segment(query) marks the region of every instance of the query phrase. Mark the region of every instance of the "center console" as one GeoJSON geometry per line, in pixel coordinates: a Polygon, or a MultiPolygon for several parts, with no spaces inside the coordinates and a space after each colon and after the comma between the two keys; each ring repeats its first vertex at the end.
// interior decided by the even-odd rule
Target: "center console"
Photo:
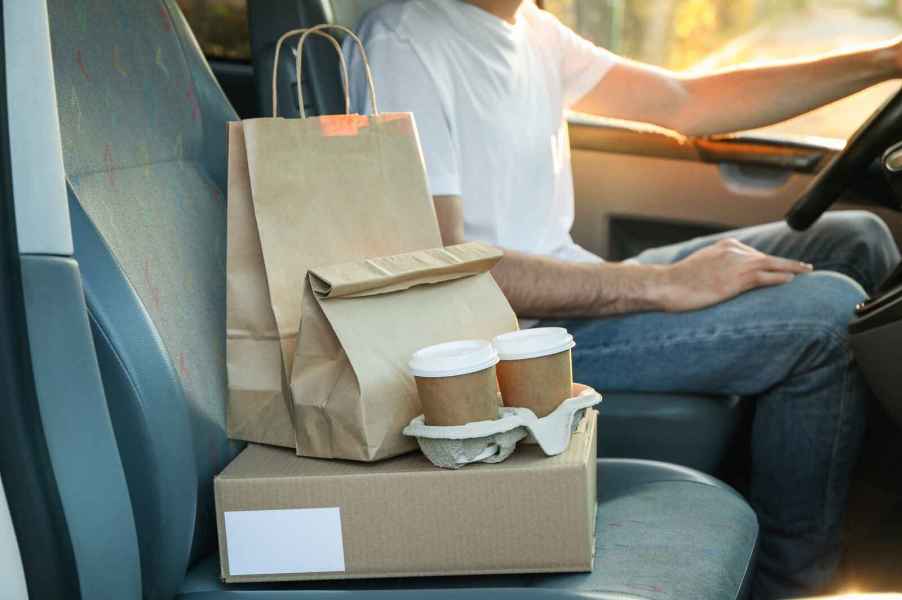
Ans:
{"type": "MultiPolygon", "coordinates": [[[[872,297],[856,307],[856,315],[849,325],[850,339],[856,361],[874,392],[897,423],[902,424],[902,264],[887,279],[872,297]]],[[[883,170],[891,186],[898,196],[902,199],[902,142],[889,148],[883,156],[883,170]]]]}
{"type": "Polygon", "coordinates": [[[856,308],[856,316],[849,325],[850,338],[856,361],[873,390],[897,423],[902,424],[902,292],[902,283],[867,300],[856,308]]]}

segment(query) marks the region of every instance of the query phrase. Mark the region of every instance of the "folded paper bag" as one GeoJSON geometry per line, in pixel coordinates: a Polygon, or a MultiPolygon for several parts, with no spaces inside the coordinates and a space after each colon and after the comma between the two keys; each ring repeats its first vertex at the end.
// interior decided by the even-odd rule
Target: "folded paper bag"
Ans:
{"type": "Polygon", "coordinates": [[[486,339],[518,328],[512,309],[488,271],[503,256],[500,250],[478,242],[312,269],[308,274],[303,300],[302,319],[291,381],[298,454],[302,456],[372,461],[394,456],[416,449],[416,442],[400,432],[421,410],[414,380],[406,365],[412,353],[425,346],[464,338],[486,339]]]}

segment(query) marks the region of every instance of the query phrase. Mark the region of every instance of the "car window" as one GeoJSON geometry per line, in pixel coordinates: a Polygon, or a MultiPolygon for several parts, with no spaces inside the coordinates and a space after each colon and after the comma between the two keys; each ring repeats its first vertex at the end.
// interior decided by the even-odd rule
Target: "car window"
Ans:
{"type": "Polygon", "coordinates": [[[177,0],[206,56],[211,59],[219,59],[249,61],[251,56],[246,0],[177,0]]]}
{"type": "MultiPolygon", "coordinates": [[[[792,58],[832,50],[850,45],[880,41],[902,33],[902,1],[892,0],[544,0],[544,7],[587,38],[623,56],[682,71],[700,71],[755,61],[792,58]]],[[[840,138],[847,138],[887,96],[899,89],[899,82],[888,82],[813,112],[766,129],[773,132],[840,138]]]]}

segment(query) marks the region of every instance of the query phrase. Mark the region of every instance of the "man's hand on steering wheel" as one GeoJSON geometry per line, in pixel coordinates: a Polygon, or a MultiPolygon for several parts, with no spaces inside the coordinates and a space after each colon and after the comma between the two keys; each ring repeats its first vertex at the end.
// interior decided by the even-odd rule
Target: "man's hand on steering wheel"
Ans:
{"type": "MultiPolygon", "coordinates": [[[[860,174],[891,145],[902,139],[902,89],[877,109],[859,129],[851,137],[843,150],[826,165],[803,194],[786,215],[786,221],[793,229],[804,230],[811,226],[839,197],[850,185],[854,178],[860,174]]],[[[896,57],[902,71],[902,37],[891,45],[896,52],[896,57]]]]}

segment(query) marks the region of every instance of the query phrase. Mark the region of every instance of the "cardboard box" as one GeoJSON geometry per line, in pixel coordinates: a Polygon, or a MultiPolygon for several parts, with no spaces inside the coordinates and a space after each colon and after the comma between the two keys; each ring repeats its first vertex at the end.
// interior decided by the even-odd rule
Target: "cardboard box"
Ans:
{"type": "Polygon", "coordinates": [[[225,582],[284,581],[410,576],[591,571],[594,559],[596,503],[596,413],[590,409],[574,434],[567,453],[547,458],[537,446],[521,444],[511,458],[497,465],[476,464],[454,471],[435,468],[418,452],[374,464],[299,458],[292,450],[250,445],[214,480],[222,574],[225,582]]]}

